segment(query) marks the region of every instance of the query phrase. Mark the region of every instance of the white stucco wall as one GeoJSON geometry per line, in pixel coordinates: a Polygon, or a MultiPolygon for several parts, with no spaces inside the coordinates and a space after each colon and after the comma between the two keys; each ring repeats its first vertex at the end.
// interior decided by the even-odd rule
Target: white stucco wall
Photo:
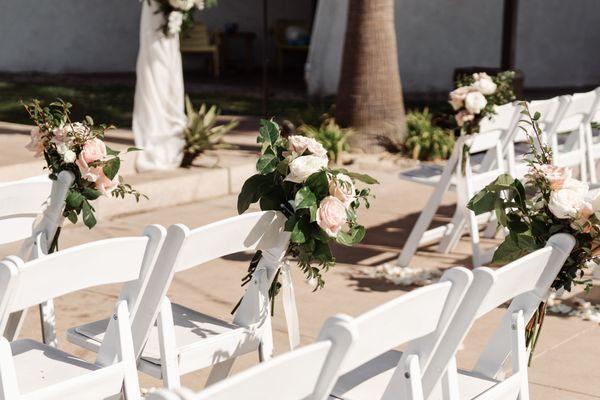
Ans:
{"type": "Polygon", "coordinates": [[[53,73],[64,72],[117,72],[134,70],[139,40],[138,35],[141,4],[136,0],[0,0],[0,72],[20,72],[29,71],[53,73]]]}
{"type": "MultiPolygon", "coordinates": [[[[135,0],[0,0],[0,72],[110,72],[133,71],[137,52],[140,2],[135,0]]],[[[446,90],[450,84],[453,69],[459,66],[498,66],[500,59],[502,0],[396,0],[396,21],[400,68],[405,91],[446,90]]],[[[520,4],[517,55],[517,66],[526,73],[526,87],[600,85],[600,0],[522,0],[520,4]]],[[[261,42],[261,0],[218,0],[218,6],[198,14],[197,18],[214,28],[222,28],[225,22],[237,22],[241,30],[258,32],[259,36],[255,49],[258,58],[261,42]]],[[[309,19],[311,0],[270,0],[270,22],[280,18],[295,19],[309,19]]]]}

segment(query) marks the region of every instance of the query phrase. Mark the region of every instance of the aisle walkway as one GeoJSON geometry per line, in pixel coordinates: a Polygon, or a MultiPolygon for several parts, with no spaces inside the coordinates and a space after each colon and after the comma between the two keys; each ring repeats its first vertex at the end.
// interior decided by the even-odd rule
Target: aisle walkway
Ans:
{"type": "MultiPolygon", "coordinates": [[[[383,183],[375,188],[376,197],[371,210],[361,212],[361,218],[370,229],[365,242],[355,249],[337,248],[335,253],[340,263],[326,275],[326,287],[321,291],[312,294],[312,289],[294,269],[301,325],[302,341],[306,343],[313,340],[326,317],[338,312],[357,315],[387,300],[400,295],[407,290],[371,277],[369,273],[376,265],[393,259],[414,223],[430,189],[397,180],[394,172],[372,171],[383,183]]],[[[600,327],[596,324],[569,317],[548,316],[530,374],[532,399],[582,400],[600,398],[600,370],[596,367],[600,354],[600,327]]],[[[104,219],[91,232],[81,226],[67,226],[59,246],[63,248],[87,241],[121,235],[139,234],[147,224],[158,223],[167,226],[173,223],[183,222],[194,227],[234,215],[236,198],[232,195],[195,203],[168,207],[148,212],[104,219]]],[[[225,319],[231,318],[229,313],[241,294],[240,281],[247,267],[249,254],[223,259],[177,275],[169,294],[171,300],[192,306],[197,309],[225,319]]],[[[108,286],[91,290],[85,290],[56,300],[60,345],[84,357],[92,355],[67,343],[64,335],[66,328],[110,314],[119,287],[108,286]]],[[[424,248],[417,255],[411,265],[432,268],[468,264],[469,243],[463,240],[454,254],[441,255],[424,248]]],[[[481,321],[469,337],[464,348],[458,355],[459,365],[468,369],[473,365],[477,351],[497,320],[498,311],[481,321]]],[[[287,350],[287,340],[281,304],[277,303],[274,321],[276,350],[280,352],[287,350]]],[[[38,316],[36,312],[30,312],[24,327],[24,336],[39,338],[38,316]]],[[[207,375],[207,370],[184,376],[183,384],[196,389],[201,388],[207,375]]],[[[246,355],[236,363],[235,370],[248,367],[257,361],[256,355],[246,355]]],[[[142,385],[147,388],[160,385],[158,381],[141,374],[142,385]]],[[[442,220],[452,213],[452,198],[448,198],[443,213],[442,220]]],[[[600,298],[596,292],[592,292],[592,297],[600,298]]]]}

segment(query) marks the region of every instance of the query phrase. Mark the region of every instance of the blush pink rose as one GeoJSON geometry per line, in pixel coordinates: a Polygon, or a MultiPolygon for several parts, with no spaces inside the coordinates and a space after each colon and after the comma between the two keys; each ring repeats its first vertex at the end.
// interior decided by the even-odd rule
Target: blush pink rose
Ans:
{"type": "Polygon", "coordinates": [[[456,89],[449,93],[450,98],[449,102],[455,111],[458,110],[464,106],[464,101],[467,95],[472,89],[472,88],[468,86],[464,86],[456,89]]]}
{"type": "Polygon", "coordinates": [[[540,168],[548,182],[549,182],[551,190],[557,190],[562,189],[564,185],[566,180],[570,179],[572,175],[572,169],[565,167],[560,167],[549,165],[544,165],[540,168]]]}
{"type": "Polygon", "coordinates": [[[339,233],[347,220],[346,208],[342,202],[337,198],[332,196],[329,196],[322,200],[317,211],[317,224],[331,237],[336,237],[339,233]]]}
{"type": "Polygon", "coordinates": [[[101,160],[107,156],[106,146],[103,141],[97,138],[95,138],[86,142],[75,163],[78,166],[83,178],[91,182],[96,182],[98,179],[103,169],[99,166],[90,166],[91,163],[101,160]]]}
{"type": "Polygon", "coordinates": [[[96,189],[101,192],[104,196],[110,197],[111,193],[117,186],[119,182],[118,174],[112,180],[107,177],[101,169],[100,169],[99,173],[98,178],[95,182],[96,189]]]}
{"type": "Polygon", "coordinates": [[[39,158],[44,152],[44,147],[42,142],[42,138],[43,134],[38,127],[34,127],[30,132],[30,141],[25,147],[26,149],[35,153],[34,156],[39,158]]]}
{"type": "Polygon", "coordinates": [[[355,189],[354,184],[351,178],[344,174],[337,174],[334,179],[331,180],[329,186],[329,191],[330,195],[335,197],[343,203],[346,208],[356,199],[355,194],[355,189]]]}
{"type": "Polygon", "coordinates": [[[79,156],[87,163],[91,163],[95,161],[101,160],[107,156],[106,146],[103,141],[97,138],[93,138],[86,142],[79,156]]]}
{"type": "Polygon", "coordinates": [[[293,135],[288,137],[288,150],[297,154],[302,155],[306,151],[307,151],[314,155],[321,157],[327,157],[327,152],[323,145],[317,141],[315,139],[299,135],[293,135]]]}
{"type": "Polygon", "coordinates": [[[465,122],[471,121],[474,119],[474,115],[466,110],[460,110],[455,116],[456,121],[458,126],[461,127],[463,126],[465,122]]]}

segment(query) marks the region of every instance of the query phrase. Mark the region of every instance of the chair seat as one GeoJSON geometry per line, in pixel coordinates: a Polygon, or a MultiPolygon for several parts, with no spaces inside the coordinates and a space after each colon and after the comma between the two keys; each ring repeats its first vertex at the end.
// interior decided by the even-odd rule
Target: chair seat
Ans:
{"type": "Polygon", "coordinates": [[[119,393],[121,386],[121,381],[114,376],[118,374],[122,375],[122,370],[111,367],[103,368],[89,363],[53,347],[28,339],[12,341],[11,347],[20,394],[25,394],[40,390],[67,380],[88,375],[97,370],[96,377],[100,374],[105,375],[106,381],[97,389],[106,395],[119,393]]]}
{"type": "MultiPolygon", "coordinates": [[[[332,398],[347,400],[368,400],[382,398],[387,387],[402,356],[402,352],[391,350],[361,366],[341,376],[332,391],[332,398]]],[[[458,370],[458,381],[461,399],[471,399],[485,391],[499,382],[491,379],[480,377],[465,371],[458,370]]],[[[390,396],[393,398],[403,398],[399,392],[390,396]]],[[[437,399],[436,392],[431,399],[437,399]]]]}
{"type": "MultiPolygon", "coordinates": [[[[173,303],[172,308],[176,347],[182,373],[186,371],[206,367],[238,355],[255,350],[258,346],[258,339],[250,330],[198,312],[177,304],[173,303]]],[[[105,319],[77,327],[69,333],[69,341],[81,344],[82,338],[72,337],[74,333],[101,344],[109,319],[105,319]]],[[[155,325],[150,333],[141,357],[143,361],[159,366],[161,364],[158,330],[155,325]]]]}
{"type": "MultiPolygon", "coordinates": [[[[436,186],[439,182],[444,168],[444,164],[422,164],[417,167],[400,173],[400,178],[406,180],[417,183],[432,186],[436,186]]],[[[483,152],[470,155],[472,170],[476,175],[480,168],[481,163],[486,153],[483,152]]],[[[450,190],[455,190],[456,180],[454,176],[452,176],[450,184],[450,190]]]]}

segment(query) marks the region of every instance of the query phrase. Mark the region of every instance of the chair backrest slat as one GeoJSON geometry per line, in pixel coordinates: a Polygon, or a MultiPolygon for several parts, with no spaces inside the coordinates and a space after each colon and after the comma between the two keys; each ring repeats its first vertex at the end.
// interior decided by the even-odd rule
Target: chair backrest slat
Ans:
{"type": "Polygon", "coordinates": [[[25,239],[32,235],[34,221],[44,210],[52,188],[52,183],[48,178],[44,181],[20,181],[0,184],[0,244],[3,244],[25,239]]]}
{"type": "Polygon", "coordinates": [[[582,123],[589,123],[591,120],[593,112],[600,98],[600,88],[593,91],[582,93],[576,93],[571,96],[569,104],[557,128],[557,132],[569,132],[578,129],[582,123]]]}
{"type": "MultiPolygon", "coordinates": [[[[552,247],[546,247],[533,253],[527,255],[495,271],[487,270],[486,273],[493,275],[494,283],[477,311],[476,318],[483,316],[500,305],[524,293],[534,289],[540,277],[548,265],[552,251],[552,247]]],[[[479,271],[483,273],[483,269],[479,271]]]]}
{"type": "Polygon", "coordinates": [[[221,257],[241,252],[260,249],[265,250],[286,247],[289,236],[282,231],[285,223],[285,217],[280,213],[272,211],[245,214],[220,221],[190,231],[180,252],[176,271],[181,271],[221,257]]]}
{"type": "MultiPolygon", "coordinates": [[[[284,231],[285,217],[280,213],[271,211],[243,214],[191,230],[180,224],[169,227],[166,240],[156,262],[156,266],[149,277],[146,285],[137,287],[132,283],[127,285],[132,297],[136,297],[140,308],[132,310],[132,327],[135,355],[140,355],[147,338],[159,312],[161,303],[172,281],[175,272],[182,271],[221,257],[249,250],[264,250],[272,253],[273,258],[282,257],[287,248],[290,233],[284,231]]],[[[236,317],[247,307],[244,301],[237,310],[236,317]]],[[[257,290],[253,286],[247,290],[257,290]]],[[[255,320],[254,315],[248,320],[255,320]]]]}
{"type": "MultiPolygon", "coordinates": [[[[429,396],[443,373],[447,368],[459,347],[476,319],[509,300],[514,299],[505,316],[488,343],[488,355],[485,366],[495,365],[498,369],[488,377],[493,378],[510,353],[510,342],[509,335],[512,312],[523,311],[525,322],[529,320],[542,299],[546,296],[551,285],[575,243],[571,235],[559,234],[552,237],[545,248],[536,251],[495,271],[485,267],[475,269],[473,282],[463,299],[440,344],[431,361],[430,368],[431,374],[425,374],[423,378],[423,386],[425,397],[429,396]]],[[[476,371],[482,373],[481,369],[476,371]]]]}
{"type": "Polygon", "coordinates": [[[139,275],[148,242],[147,236],[109,239],[94,242],[71,248],[36,259],[20,266],[16,286],[9,305],[9,312],[18,311],[56,297],[89,287],[113,283],[120,283],[137,279],[139,275]]]}
{"type": "Polygon", "coordinates": [[[359,338],[348,355],[340,371],[343,374],[402,344],[429,334],[436,329],[446,301],[452,285],[450,282],[442,282],[420,288],[386,303],[362,315],[356,319],[359,334],[359,338]]]}
{"type": "Polygon", "coordinates": [[[186,400],[228,400],[233,399],[256,400],[300,400],[304,399],[315,400],[322,400],[328,397],[331,388],[337,375],[338,369],[348,350],[357,338],[355,323],[350,317],[339,315],[329,318],[325,323],[316,342],[276,357],[216,384],[195,395],[171,396],[173,392],[161,391],[149,395],[148,400],[166,400],[182,397],[186,400]]]}

